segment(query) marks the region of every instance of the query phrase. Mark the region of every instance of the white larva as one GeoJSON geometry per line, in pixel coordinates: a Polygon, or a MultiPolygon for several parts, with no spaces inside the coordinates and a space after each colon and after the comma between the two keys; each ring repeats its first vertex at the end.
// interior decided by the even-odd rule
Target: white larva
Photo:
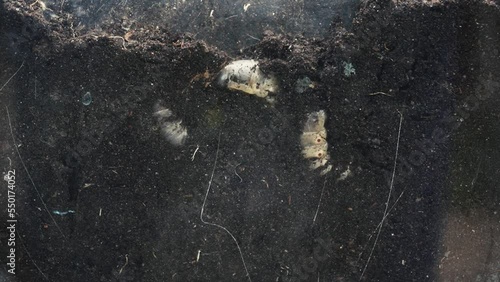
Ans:
{"type": "Polygon", "coordinates": [[[314,145],[321,145],[326,143],[326,131],[320,131],[318,132],[304,132],[301,136],[301,145],[304,147],[314,145]]]}
{"type": "Polygon", "coordinates": [[[324,124],[326,119],[326,113],[322,110],[310,113],[305,123],[301,139],[302,153],[304,158],[310,159],[311,163],[309,167],[312,170],[318,169],[324,167],[320,174],[323,175],[331,171],[332,165],[327,164],[330,158],[328,151],[328,144],[326,140],[327,134],[324,124]]]}
{"type": "Polygon", "coordinates": [[[176,121],[166,122],[161,126],[161,130],[163,134],[171,144],[176,145],[183,145],[188,135],[187,130],[182,124],[182,120],[178,120],[176,121]]]}
{"type": "Polygon", "coordinates": [[[325,158],[326,155],[328,155],[327,151],[328,145],[326,142],[325,144],[319,145],[310,145],[303,147],[302,153],[303,153],[304,158],[309,159],[314,158],[321,159],[325,158]]]}
{"type": "Polygon", "coordinates": [[[155,107],[154,115],[159,119],[168,118],[173,115],[173,112],[169,109],[165,108],[161,108],[161,107],[158,103],[155,107]]]}
{"type": "Polygon", "coordinates": [[[240,91],[263,98],[267,98],[270,93],[276,93],[278,90],[278,82],[274,75],[265,75],[260,69],[257,61],[253,60],[238,60],[230,63],[221,70],[217,78],[218,84],[231,90],[235,90],[240,91]]]}
{"type": "Polygon", "coordinates": [[[182,120],[176,119],[174,113],[169,109],[162,105],[159,101],[154,107],[153,115],[157,118],[158,124],[164,137],[173,145],[178,146],[183,145],[188,136],[187,128],[182,125],[182,120]]]}

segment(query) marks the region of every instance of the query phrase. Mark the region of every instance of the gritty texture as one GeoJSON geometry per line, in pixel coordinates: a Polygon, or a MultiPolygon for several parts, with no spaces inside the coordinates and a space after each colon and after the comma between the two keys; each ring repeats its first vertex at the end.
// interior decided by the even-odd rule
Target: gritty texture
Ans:
{"type": "MultiPolygon", "coordinates": [[[[26,247],[18,246],[18,281],[44,281],[40,270],[52,281],[246,281],[246,274],[233,240],[226,233],[200,222],[200,211],[215,156],[219,132],[221,137],[218,161],[203,218],[227,228],[237,238],[253,281],[319,281],[359,281],[374,240],[372,236],[388,203],[390,212],[363,277],[364,281],[436,281],[443,272],[448,278],[461,276],[436,268],[445,253],[442,237],[443,228],[461,226],[445,216],[451,210],[461,218],[478,207],[489,214],[488,220],[498,221],[498,151],[500,105],[498,94],[500,12],[496,1],[431,1],[423,5],[412,1],[378,1],[362,2],[349,30],[336,20],[325,36],[314,39],[267,30],[255,45],[241,50],[237,57],[257,59],[263,71],[277,74],[281,88],[274,107],[252,95],[239,95],[216,86],[214,79],[219,70],[233,59],[227,53],[187,34],[175,34],[167,28],[137,24],[125,32],[119,20],[96,29],[78,30],[77,25],[63,10],[56,20],[37,6],[19,1],[4,1],[0,8],[0,86],[25,62],[16,76],[0,93],[1,162],[8,169],[10,160],[19,173],[17,201],[19,218],[18,234],[26,247]],[[310,169],[301,154],[300,137],[307,113],[324,109],[327,115],[326,130],[333,169],[326,180],[310,169]],[[174,148],[162,137],[153,114],[154,105],[161,99],[190,132],[185,145],[174,148]],[[5,107],[9,106],[14,136],[26,166],[42,195],[37,197],[11,141],[5,107]],[[403,119],[393,198],[387,200],[401,113],[403,119]],[[51,210],[75,210],[75,214],[54,215],[64,238],[42,207],[42,199],[51,210]],[[296,94],[295,82],[306,76],[316,85],[296,94]],[[344,74],[343,62],[351,63],[356,72],[347,78],[344,74]],[[90,91],[93,102],[85,107],[80,98],[90,91]],[[325,187],[320,210],[313,224],[323,183],[325,187]],[[351,176],[335,181],[349,169],[351,176]]],[[[490,256],[498,256],[498,240],[484,236],[482,245],[497,248],[490,256]]],[[[3,264],[6,233],[0,230],[0,260],[3,264]]],[[[490,258],[481,277],[492,275],[494,258],[490,258]]],[[[2,190],[2,208],[6,206],[2,190]]]]}

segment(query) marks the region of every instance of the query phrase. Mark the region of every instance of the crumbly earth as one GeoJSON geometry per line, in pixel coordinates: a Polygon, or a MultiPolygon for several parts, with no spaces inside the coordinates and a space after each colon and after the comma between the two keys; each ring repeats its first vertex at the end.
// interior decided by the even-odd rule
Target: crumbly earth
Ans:
{"type": "MultiPolygon", "coordinates": [[[[281,87],[274,106],[254,96],[218,88],[214,80],[220,68],[233,59],[221,49],[160,27],[138,25],[126,32],[113,24],[99,31],[75,32],[71,16],[54,18],[47,12],[19,1],[5,1],[0,8],[0,86],[22,65],[18,73],[0,92],[1,164],[5,172],[10,166],[17,171],[18,260],[16,281],[239,281],[248,280],[236,243],[223,229],[200,222],[200,214],[209,182],[213,176],[204,211],[203,220],[226,227],[237,239],[252,281],[435,281],[439,276],[437,265],[442,256],[441,231],[450,209],[465,214],[478,207],[494,212],[499,210],[498,170],[500,133],[498,125],[500,82],[500,11],[498,1],[363,1],[349,30],[335,22],[325,38],[310,38],[267,32],[259,43],[242,50],[238,57],[259,59],[263,71],[278,75],[281,87]],[[308,169],[309,162],[301,157],[300,136],[308,112],[326,110],[329,152],[334,169],[324,177],[308,169]],[[184,146],[173,147],[160,134],[152,109],[160,99],[188,128],[189,136],[184,146]],[[315,84],[297,94],[296,82],[307,76],[315,84]],[[93,101],[86,107],[81,99],[89,91],[93,101]],[[60,216],[52,211],[76,211],[60,216]],[[398,159],[391,186],[396,151],[398,159]],[[384,227],[378,235],[376,226],[382,222],[384,227]],[[10,133],[8,109],[15,143],[10,133]]],[[[1,262],[5,260],[7,232],[1,228],[1,262]]],[[[2,219],[6,217],[6,192],[1,189],[2,219]]],[[[496,270],[486,263],[485,275],[496,270]]]]}

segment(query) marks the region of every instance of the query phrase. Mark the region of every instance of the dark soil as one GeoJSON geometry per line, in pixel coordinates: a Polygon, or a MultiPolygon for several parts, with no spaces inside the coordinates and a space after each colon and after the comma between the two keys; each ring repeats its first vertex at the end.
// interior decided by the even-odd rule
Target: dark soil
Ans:
{"type": "MultiPolygon", "coordinates": [[[[435,281],[440,251],[440,239],[443,217],[449,209],[469,210],[478,206],[499,210],[498,170],[500,136],[499,121],[500,11],[495,1],[472,1],[417,4],[412,1],[395,3],[383,0],[362,2],[349,32],[338,22],[334,22],[327,36],[318,40],[267,31],[260,42],[241,51],[237,58],[258,58],[264,71],[277,73],[281,87],[275,107],[256,97],[219,88],[213,80],[221,68],[234,58],[209,44],[162,28],[138,25],[125,35],[117,25],[75,36],[70,16],[53,19],[38,7],[7,0],[0,8],[0,88],[22,64],[21,70],[0,92],[1,162],[5,172],[11,167],[17,171],[17,276],[0,272],[0,276],[19,281],[242,281],[248,280],[235,242],[224,230],[200,222],[200,212],[218,150],[217,163],[203,219],[226,227],[238,241],[252,281],[382,281],[435,281]],[[326,177],[308,169],[308,162],[301,157],[299,137],[308,112],[326,110],[332,170],[326,177]],[[172,147],[159,133],[152,107],[160,100],[181,118],[189,131],[187,145],[172,147]],[[317,86],[297,94],[296,81],[307,75],[317,86]],[[375,230],[383,217],[390,191],[389,212],[379,236],[375,230]],[[20,156],[16,153],[7,118],[7,106],[20,156]],[[463,188],[479,173],[478,189],[463,188]],[[397,148],[398,158],[394,184],[390,185],[397,148]],[[81,99],[88,91],[93,99],[87,107],[81,99]],[[312,223],[324,185],[324,192],[316,221],[312,223]],[[351,63],[356,73],[348,76],[344,72],[351,63]],[[75,210],[75,214],[57,215],[54,211],[75,210]],[[345,180],[338,179],[348,168],[352,172],[345,180]]],[[[5,260],[7,233],[3,227],[0,236],[1,262],[5,260]]],[[[1,203],[6,208],[6,193],[2,188],[1,203]]],[[[2,223],[8,213],[2,208],[2,223]]]]}

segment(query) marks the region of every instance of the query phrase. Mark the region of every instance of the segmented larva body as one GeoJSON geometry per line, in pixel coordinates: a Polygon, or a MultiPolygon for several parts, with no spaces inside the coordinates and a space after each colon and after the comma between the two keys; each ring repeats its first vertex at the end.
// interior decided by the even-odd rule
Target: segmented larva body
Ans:
{"type": "Polygon", "coordinates": [[[157,102],[154,108],[153,115],[157,118],[158,124],[162,133],[167,140],[173,145],[178,146],[183,145],[188,136],[187,128],[182,125],[182,120],[176,119],[174,113],[169,109],[163,106],[161,102],[157,102]]]}
{"type": "Polygon", "coordinates": [[[326,113],[322,110],[308,114],[301,137],[301,144],[303,157],[311,160],[310,169],[313,170],[324,167],[320,174],[323,175],[331,171],[332,165],[327,164],[330,158],[328,151],[328,144],[326,140],[327,134],[326,130],[324,126],[326,118],[326,113]]]}
{"type": "Polygon", "coordinates": [[[262,98],[266,98],[271,93],[277,92],[278,88],[278,83],[276,78],[272,75],[265,75],[260,69],[257,61],[253,60],[238,60],[230,63],[221,70],[217,78],[217,80],[220,86],[225,87],[231,90],[235,90],[244,92],[248,94],[255,95],[262,98]]]}

